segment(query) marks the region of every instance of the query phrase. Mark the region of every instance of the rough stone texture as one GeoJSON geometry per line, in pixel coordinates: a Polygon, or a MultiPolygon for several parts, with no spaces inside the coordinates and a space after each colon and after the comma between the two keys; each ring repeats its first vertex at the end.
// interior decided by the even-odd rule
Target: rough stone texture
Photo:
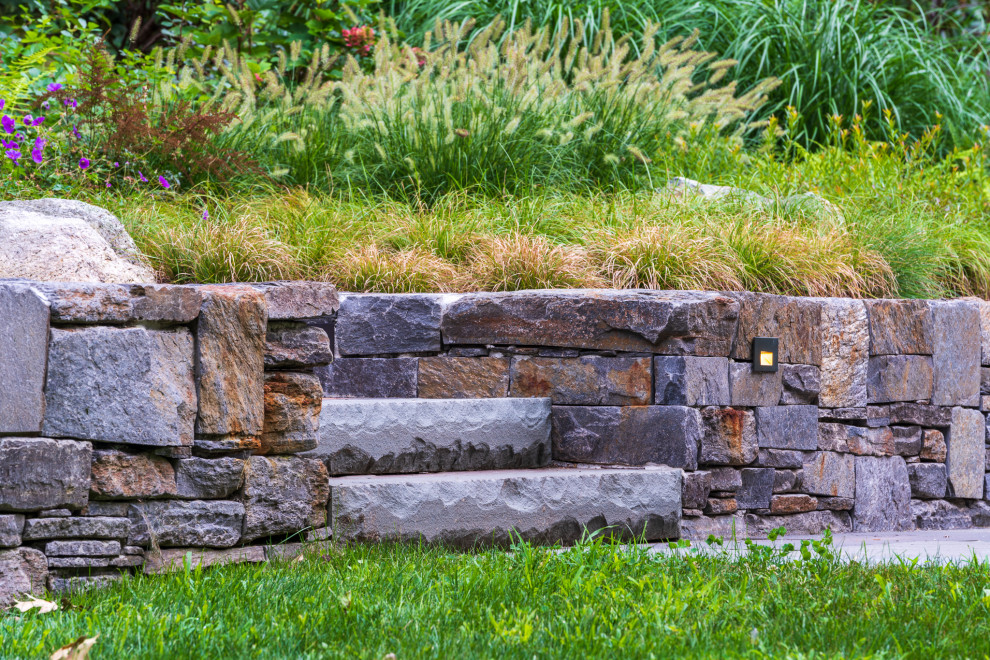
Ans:
{"type": "Polygon", "coordinates": [[[868,391],[870,403],[885,403],[907,401],[929,400],[932,396],[933,386],[933,377],[932,358],[925,356],[907,355],[873,356],[869,361],[868,391]]]}
{"type": "Polygon", "coordinates": [[[19,514],[4,514],[0,516],[0,548],[16,547],[21,545],[21,534],[24,524],[24,516],[19,514]]]}
{"type": "Polygon", "coordinates": [[[121,551],[121,545],[119,541],[101,541],[85,540],[83,541],[50,541],[45,544],[45,554],[49,557],[89,556],[94,557],[113,557],[119,555],[121,551]]]}
{"type": "Polygon", "coordinates": [[[301,323],[278,321],[268,323],[265,343],[264,364],[266,369],[287,368],[304,368],[329,364],[333,358],[332,348],[326,331],[319,327],[301,323]]]}
{"type": "Polygon", "coordinates": [[[821,387],[819,405],[829,408],[861,407],[867,405],[867,384],[870,341],[867,311],[862,301],[839,299],[821,299],[821,334],[822,338],[821,387]]]}
{"type": "Polygon", "coordinates": [[[14,283],[0,283],[0,372],[0,434],[39,433],[44,413],[44,386],[48,344],[49,320],[49,305],[46,299],[35,290],[24,284],[14,283]]]}
{"type": "Polygon", "coordinates": [[[872,532],[909,530],[915,528],[910,508],[911,492],[907,469],[904,459],[897,456],[884,458],[867,456],[860,456],[855,459],[856,480],[855,501],[853,520],[855,531],[872,532]]]}
{"type": "Polygon", "coordinates": [[[48,509],[38,512],[37,517],[44,518],[53,518],[68,517],[72,515],[72,511],[64,508],[57,509],[48,509]]]}
{"type": "Polygon", "coordinates": [[[148,554],[144,563],[144,573],[149,574],[165,573],[185,570],[185,558],[189,553],[192,568],[239,563],[261,563],[267,561],[263,546],[248,546],[219,550],[211,550],[200,548],[170,548],[148,554]]]}
{"type": "Polygon", "coordinates": [[[317,447],[322,396],[322,387],[316,375],[294,372],[275,372],[264,374],[264,428],[261,438],[261,448],[255,453],[264,454],[287,454],[311,450],[317,447]]]}
{"type": "Polygon", "coordinates": [[[990,367],[981,367],[980,372],[981,376],[980,383],[981,405],[980,403],[981,410],[986,410],[987,397],[986,395],[990,394],[990,367]]]}
{"type": "Polygon", "coordinates": [[[153,501],[133,504],[129,510],[130,526],[129,545],[146,546],[150,543],[162,547],[182,547],[186,546],[209,547],[229,547],[238,543],[245,520],[245,507],[241,502],[215,500],[211,501],[153,501]]]}
{"type": "MultiPolygon", "coordinates": [[[[342,297],[335,330],[335,336],[338,354],[342,356],[355,356],[439,351],[441,346],[440,324],[441,320],[441,297],[436,295],[380,294],[348,294],[342,297]]],[[[482,344],[491,342],[460,342],[482,344]]]]}
{"type": "Polygon", "coordinates": [[[801,471],[789,470],[775,470],[773,490],[774,494],[791,492],[802,489],[803,475],[801,471]]]}
{"type": "Polygon", "coordinates": [[[983,497],[983,485],[985,454],[985,418],[979,411],[957,407],[952,409],[951,425],[947,441],[946,465],[950,495],[959,498],[979,499],[983,497]]]}
{"type": "Polygon", "coordinates": [[[816,450],[818,446],[818,411],[816,406],[795,405],[782,407],[758,407],[755,412],[759,447],[766,448],[806,450],[816,450]]]}
{"type": "MultiPolygon", "coordinates": [[[[729,405],[730,401],[729,376],[729,362],[727,358],[709,357],[688,357],[667,356],[654,358],[655,390],[656,403],[666,405],[711,406],[729,405]]],[[[649,393],[641,403],[649,403],[649,393]]]]}
{"type": "Polygon", "coordinates": [[[47,560],[41,552],[32,548],[21,548],[13,550],[0,551],[0,610],[7,608],[28,594],[43,596],[48,578],[47,560]]]}
{"type": "Polygon", "coordinates": [[[158,446],[191,445],[197,405],[193,375],[193,339],[188,330],[159,331],[138,327],[126,328],[90,327],[70,330],[52,329],[46,388],[46,408],[42,434],[53,437],[70,437],[108,442],[158,446]]]}
{"type": "MultiPolygon", "coordinates": [[[[507,396],[510,382],[509,358],[482,357],[474,358],[429,357],[418,359],[418,397],[447,399],[458,398],[490,398],[507,396]]],[[[546,396],[542,395],[519,393],[511,396],[546,396]]]]}
{"type": "Polygon", "coordinates": [[[752,341],[754,337],[776,337],[780,338],[779,353],[779,362],[820,365],[822,360],[822,321],[821,304],[817,300],[744,292],[728,294],[740,302],[738,329],[732,357],[738,360],[750,360],[752,356],[752,341]]]}
{"type": "Polygon", "coordinates": [[[728,356],[739,307],[738,303],[724,295],[701,292],[577,290],[573,291],[556,290],[507,293],[481,293],[462,296],[446,307],[441,324],[445,344],[546,346],[626,351],[639,351],[678,355],[728,356]]]}
{"type": "Polygon", "coordinates": [[[862,427],[855,427],[844,424],[831,422],[819,422],[819,437],[818,448],[824,451],[837,452],[849,452],[849,438],[851,434],[866,432],[862,427]]]}
{"type": "Polygon", "coordinates": [[[893,437],[894,449],[894,453],[903,456],[917,456],[921,452],[923,441],[923,430],[917,426],[890,426],[893,437]]]}
{"type": "Polygon", "coordinates": [[[730,539],[744,536],[746,532],[745,522],[742,514],[711,517],[705,516],[693,518],[683,518],[681,522],[681,537],[693,541],[705,541],[711,536],[724,539],[730,539]]]}
{"type": "Polygon", "coordinates": [[[782,372],[754,372],[750,363],[730,362],[729,367],[729,377],[730,399],[731,405],[738,406],[776,406],[780,401],[782,394],[782,372]]]}
{"type": "Polygon", "coordinates": [[[757,461],[753,464],[760,467],[787,468],[801,468],[805,461],[806,456],[812,453],[795,450],[765,449],[761,448],[758,453],[757,461]]]}
{"type": "Polygon", "coordinates": [[[134,263],[117,254],[101,233],[83,218],[70,215],[54,215],[49,211],[11,207],[8,201],[0,206],[0,278],[22,278],[41,281],[84,282],[155,282],[156,278],[153,270],[143,262],[134,263]]]}
{"type": "Polygon", "coordinates": [[[277,282],[256,283],[248,285],[264,295],[269,320],[288,320],[313,319],[329,316],[339,309],[340,301],[336,288],[331,284],[323,282],[299,281],[275,281],[277,282]]]}
{"type": "Polygon", "coordinates": [[[816,498],[803,494],[785,494],[781,495],[774,495],[770,501],[770,513],[775,515],[782,514],[792,514],[803,513],[817,510],[818,503],[816,498]]]}
{"type": "Polygon", "coordinates": [[[818,510],[845,511],[851,511],[854,507],[855,501],[853,498],[833,497],[826,497],[820,496],[817,498],[818,502],[818,510]]]}
{"type": "MultiPolygon", "coordinates": [[[[256,456],[249,459],[245,468],[245,480],[243,493],[244,509],[243,541],[249,541],[270,536],[297,532],[309,526],[320,527],[327,524],[328,478],[327,468],[319,459],[298,457],[270,457],[256,456]]],[[[187,543],[183,545],[196,545],[196,543],[187,543]]]]}
{"type": "Polygon", "coordinates": [[[412,400],[324,400],[320,423],[320,441],[316,450],[307,454],[324,460],[331,474],[374,474],[540,467],[550,461],[550,405],[547,399],[502,399],[412,400]]]}
{"type": "Polygon", "coordinates": [[[40,282],[31,284],[45,295],[51,306],[51,322],[58,324],[121,324],[145,321],[149,322],[188,323],[195,320],[199,313],[202,297],[196,287],[164,284],[117,284],[40,282]]]}
{"type": "Polygon", "coordinates": [[[733,492],[742,486],[741,472],[737,469],[731,468],[714,468],[710,470],[712,483],[711,488],[712,491],[728,492],[733,492]]]}
{"type": "Polygon", "coordinates": [[[760,509],[769,507],[774,481],[774,470],[767,468],[742,468],[741,473],[741,487],[737,490],[735,499],[739,507],[745,509],[760,509]]]}
{"type": "Polygon", "coordinates": [[[325,395],[331,397],[411,398],[417,396],[417,384],[418,362],[417,358],[339,358],[326,367],[317,367],[315,371],[321,381],[325,395]]]}
{"type": "Polygon", "coordinates": [[[90,496],[95,499],[140,499],[169,497],[176,495],[176,489],[174,469],[168,460],[151,454],[134,454],[117,450],[98,450],[93,452],[93,457],[90,486],[90,496]]]}
{"type": "Polygon", "coordinates": [[[0,441],[0,511],[33,511],[63,507],[78,509],[87,505],[92,448],[88,442],[42,438],[2,437],[0,441]]]}
{"type": "Polygon", "coordinates": [[[512,529],[526,540],[543,543],[574,542],[585,532],[608,528],[612,534],[625,539],[642,536],[649,540],[677,538],[680,532],[681,471],[664,467],[649,467],[641,470],[611,469],[515,470],[440,475],[364,476],[331,479],[331,507],[336,538],[348,540],[420,540],[465,548],[491,544],[508,545],[512,529]]]}
{"type": "Polygon", "coordinates": [[[752,412],[740,409],[709,407],[701,410],[703,429],[700,444],[699,463],[703,465],[745,465],[751,463],[757,458],[758,450],[755,418],[752,412]]]}
{"type": "MultiPolygon", "coordinates": [[[[555,405],[646,405],[651,402],[653,382],[650,358],[615,358],[595,356],[572,358],[550,358],[521,356],[512,358],[510,397],[549,397],[555,405]]],[[[696,360],[709,360],[718,358],[692,358],[696,360]]],[[[670,358],[676,360],[685,358],[670,358]]]]}
{"type": "Polygon", "coordinates": [[[804,464],[802,471],[802,489],[808,494],[847,498],[854,498],[856,490],[856,469],[855,458],[851,455],[827,451],[815,452],[811,461],[804,464]]]}
{"type": "Polygon", "coordinates": [[[264,295],[251,286],[200,286],[204,296],[196,331],[196,382],[199,406],[195,433],[213,436],[260,436],[264,423],[264,352],[268,317],[264,295]]]}
{"type": "Polygon", "coordinates": [[[907,465],[910,486],[911,486],[912,497],[920,499],[937,499],[945,497],[947,490],[947,480],[946,465],[938,463],[920,463],[907,465]]]}
{"type": "Polygon", "coordinates": [[[66,577],[52,575],[49,579],[49,587],[51,591],[57,594],[62,594],[77,593],[94,589],[103,589],[121,580],[123,576],[119,573],[109,573],[111,574],[88,575],[77,575],[66,577]]]}
{"type": "Polygon", "coordinates": [[[698,446],[703,432],[699,410],[678,406],[571,407],[554,405],[552,441],[554,459],[568,462],[639,465],[657,463],[692,470],[697,467],[698,446]]]}
{"type": "Polygon", "coordinates": [[[819,510],[789,515],[774,515],[770,516],[751,514],[745,515],[745,533],[752,538],[766,538],[770,531],[779,527],[785,527],[789,534],[820,535],[827,529],[831,529],[833,533],[843,533],[852,531],[853,525],[847,513],[828,510],[819,510]]]}
{"type": "Polygon", "coordinates": [[[944,500],[933,500],[927,501],[911,500],[911,512],[918,529],[925,530],[936,530],[967,529],[973,527],[973,519],[968,511],[944,500]]]}
{"type": "Polygon", "coordinates": [[[980,389],[981,339],[980,315],[978,306],[968,301],[939,301],[933,303],[935,334],[933,358],[934,378],[933,404],[947,406],[957,405],[966,406],[979,406],[980,389]]]}
{"type": "Polygon", "coordinates": [[[682,508],[687,509],[700,509],[705,507],[709,494],[712,489],[712,473],[705,471],[697,471],[683,473],[682,496],[682,508]]]}
{"type": "Polygon", "coordinates": [[[868,409],[877,407],[873,406],[870,407],[864,406],[863,407],[845,408],[830,409],[824,408],[819,408],[819,420],[826,422],[865,421],[869,418],[868,409]]]}
{"type": "Polygon", "coordinates": [[[889,414],[890,424],[918,425],[924,427],[949,427],[951,418],[951,408],[923,404],[909,403],[898,403],[890,405],[889,414]]]}
{"type": "Polygon", "coordinates": [[[704,508],[704,513],[709,515],[718,516],[735,513],[739,510],[739,504],[735,498],[709,498],[704,508]]]}
{"type": "Polygon", "coordinates": [[[780,405],[796,405],[817,404],[821,387],[820,368],[810,365],[781,364],[779,370],[781,374],[782,390],[780,405]]]}
{"type": "Polygon", "coordinates": [[[110,566],[110,559],[105,557],[48,557],[48,569],[82,569],[105,568],[110,566]]]}
{"type": "Polygon", "coordinates": [[[929,302],[924,300],[866,300],[865,304],[869,315],[870,342],[870,356],[906,354],[932,355],[934,348],[934,322],[932,310],[929,302]]]}
{"type": "Polygon", "coordinates": [[[74,538],[89,539],[122,539],[127,537],[130,530],[130,525],[127,519],[111,517],[72,517],[68,518],[42,518],[26,520],[23,535],[23,541],[30,541],[52,539],[70,539],[74,538]]]}
{"type": "Polygon", "coordinates": [[[91,501],[81,513],[82,515],[92,517],[127,517],[130,504],[128,502],[106,501],[91,501]]]}
{"type": "Polygon", "coordinates": [[[234,453],[238,455],[243,455],[260,451],[262,447],[260,436],[217,436],[209,438],[195,438],[192,448],[196,456],[205,457],[219,456],[234,453]]]}
{"type": "MultiPolygon", "coordinates": [[[[890,414],[891,405],[887,404],[883,405],[868,405],[867,410],[866,425],[871,428],[876,428],[891,425],[890,414]]],[[[893,404],[896,405],[904,405],[902,404],[893,404]]]]}
{"type": "Polygon", "coordinates": [[[186,459],[181,459],[176,462],[175,476],[177,488],[177,497],[185,499],[220,499],[230,496],[243,485],[244,460],[230,457],[211,459],[195,457],[186,459]]]}
{"type": "Polygon", "coordinates": [[[849,432],[848,445],[850,453],[857,455],[876,456],[893,456],[896,452],[896,446],[895,437],[890,427],[871,428],[847,427],[849,432]]]}

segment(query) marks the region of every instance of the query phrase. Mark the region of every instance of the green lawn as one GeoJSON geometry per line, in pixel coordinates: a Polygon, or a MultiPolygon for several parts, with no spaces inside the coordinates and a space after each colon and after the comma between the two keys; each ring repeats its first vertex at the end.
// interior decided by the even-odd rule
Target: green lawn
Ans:
{"type": "Polygon", "coordinates": [[[72,596],[70,606],[49,614],[0,614],[0,656],[21,658],[48,657],[54,649],[81,636],[99,635],[91,658],[383,657],[393,652],[397,658],[665,657],[985,657],[990,651],[990,564],[919,566],[909,564],[872,567],[836,562],[830,553],[793,563],[763,552],[738,561],[720,557],[664,556],[598,542],[558,552],[521,545],[509,552],[451,553],[436,549],[386,545],[316,548],[301,561],[255,566],[234,566],[128,580],[110,590],[72,596]]]}

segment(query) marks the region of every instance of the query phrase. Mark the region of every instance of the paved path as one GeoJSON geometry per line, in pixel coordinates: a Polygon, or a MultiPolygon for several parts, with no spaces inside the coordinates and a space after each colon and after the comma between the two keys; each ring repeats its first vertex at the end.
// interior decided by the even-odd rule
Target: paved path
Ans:
{"type": "MultiPolygon", "coordinates": [[[[922,562],[933,562],[968,561],[975,558],[980,561],[990,561],[990,529],[978,529],[942,531],[920,531],[893,533],[851,533],[834,535],[834,545],[846,560],[867,563],[916,559],[922,562]]],[[[692,548],[675,550],[680,553],[691,552],[713,552],[706,542],[692,542],[692,548]]],[[[822,538],[803,536],[787,536],[775,543],[778,547],[787,541],[797,546],[802,538],[822,538]]],[[[732,548],[727,540],[721,551],[731,553],[745,553],[745,546],[740,542],[736,548],[732,548]]],[[[652,549],[659,552],[671,552],[667,544],[655,544],[652,549]]],[[[768,541],[754,541],[762,545],[774,545],[768,541]]]]}

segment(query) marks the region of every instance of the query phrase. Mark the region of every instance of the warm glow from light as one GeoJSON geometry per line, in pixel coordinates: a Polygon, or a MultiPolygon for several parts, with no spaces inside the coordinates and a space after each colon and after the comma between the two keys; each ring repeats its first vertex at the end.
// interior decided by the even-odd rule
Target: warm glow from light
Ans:
{"type": "Polygon", "coordinates": [[[773,366],[773,356],[772,352],[760,351],[760,366],[773,366]]]}

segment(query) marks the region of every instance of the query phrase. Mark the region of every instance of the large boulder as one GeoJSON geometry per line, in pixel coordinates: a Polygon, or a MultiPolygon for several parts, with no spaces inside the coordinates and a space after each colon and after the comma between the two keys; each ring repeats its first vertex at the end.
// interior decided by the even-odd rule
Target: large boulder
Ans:
{"type": "Polygon", "coordinates": [[[41,199],[0,203],[0,277],[15,277],[41,281],[127,283],[156,281],[155,275],[118,219],[103,209],[73,200],[41,199]]]}

